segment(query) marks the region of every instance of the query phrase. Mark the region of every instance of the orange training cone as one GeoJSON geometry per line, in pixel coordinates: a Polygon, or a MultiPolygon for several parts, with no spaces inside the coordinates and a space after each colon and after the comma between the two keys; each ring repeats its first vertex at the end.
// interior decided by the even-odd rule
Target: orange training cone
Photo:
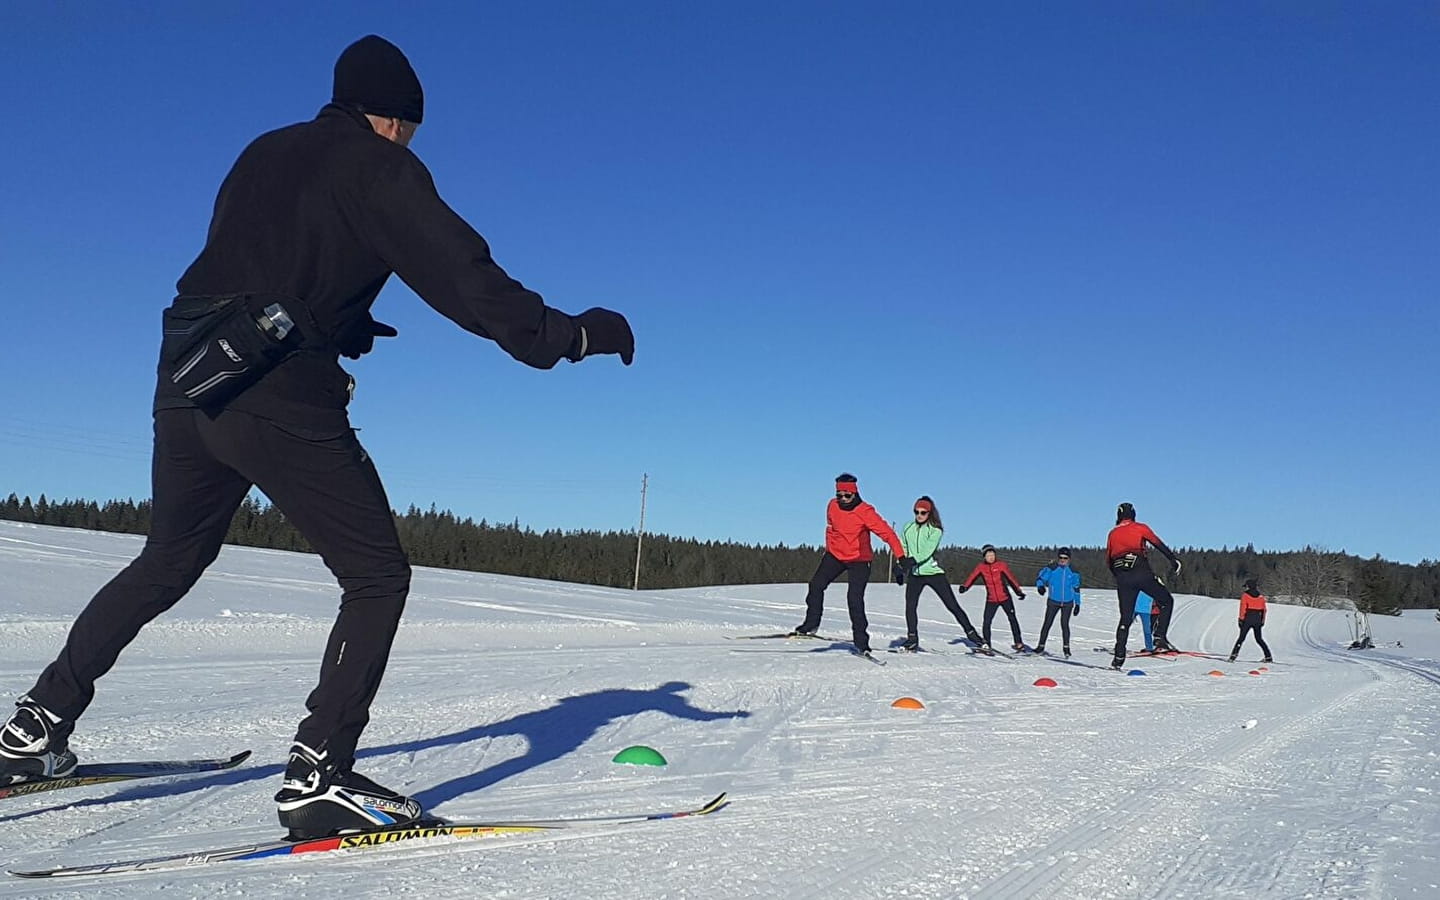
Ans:
{"type": "Polygon", "coordinates": [[[1249,670],[1249,674],[1253,676],[1258,676],[1262,673],[1258,670],[1249,670]]]}
{"type": "Polygon", "coordinates": [[[892,702],[892,708],[909,709],[924,709],[925,707],[921,701],[912,697],[901,697],[892,702]]]}
{"type": "Polygon", "coordinates": [[[1225,673],[1219,670],[1211,670],[1208,674],[1211,676],[1219,677],[1223,677],[1225,673]]]}
{"type": "Polygon", "coordinates": [[[1057,687],[1057,683],[1054,679],[1047,677],[1041,677],[1034,682],[1034,686],[1038,687],[1049,688],[1057,687]]]}

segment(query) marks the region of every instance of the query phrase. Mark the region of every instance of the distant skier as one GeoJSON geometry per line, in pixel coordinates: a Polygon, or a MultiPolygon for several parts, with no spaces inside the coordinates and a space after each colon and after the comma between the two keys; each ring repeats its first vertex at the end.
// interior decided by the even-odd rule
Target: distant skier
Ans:
{"type": "Polygon", "coordinates": [[[1229,657],[1230,662],[1235,661],[1248,634],[1253,631],[1257,643],[1264,654],[1264,663],[1273,662],[1272,654],[1262,635],[1263,626],[1266,616],[1267,601],[1265,596],[1259,592],[1257,579],[1251,578],[1245,581],[1240,601],[1238,622],[1240,629],[1239,636],[1229,657]]]}
{"type": "Polygon", "coordinates": [[[982,548],[982,560],[970,574],[959,590],[964,594],[977,580],[984,579],[987,594],[985,611],[983,617],[983,648],[988,649],[991,645],[992,622],[997,610],[1003,609],[1008,617],[1012,632],[1013,640],[1012,648],[1017,651],[1025,650],[1021,630],[1010,593],[1013,588],[1017,599],[1024,599],[1025,595],[1007,564],[999,559],[993,545],[987,544],[982,548]]]}
{"type": "Polygon", "coordinates": [[[1148,593],[1160,608],[1153,627],[1153,645],[1157,652],[1173,652],[1174,648],[1167,639],[1174,601],[1172,594],[1151,570],[1147,555],[1147,546],[1157,549],[1170,561],[1173,573],[1178,574],[1182,567],[1181,560],[1165,545],[1148,525],[1137,522],[1134,506],[1127,501],[1117,507],[1116,524],[1107,537],[1106,561],[1115,579],[1119,603],[1119,615],[1112,667],[1119,669],[1126,659],[1129,630],[1134,619],[1136,601],[1142,591],[1148,593]]]}
{"type": "Polygon", "coordinates": [[[1151,596],[1143,591],[1138,594],[1135,610],[1135,618],[1141,622],[1142,626],[1146,652],[1153,653],[1155,648],[1153,640],[1152,625],[1153,616],[1158,612],[1158,607],[1151,596]]]}
{"type": "Polygon", "coordinates": [[[1071,654],[1070,617],[1080,615],[1082,574],[1071,568],[1070,548],[1062,546],[1057,554],[1055,565],[1048,565],[1039,572],[1036,583],[1037,592],[1043,597],[1049,594],[1043,625],[1034,649],[1036,653],[1044,653],[1048,634],[1057,615],[1060,619],[1064,656],[1068,658],[1071,654]]]}
{"type": "Polygon", "coordinates": [[[925,587],[931,588],[964,631],[966,636],[977,649],[984,643],[958,601],[944,571],[934,559],[944,533],[940,513],[929,496],[921,496],[913,506],[914,520],[906,525],[901,536],[905,556],[915,560],[912,565],[900,569],[905,587],[905,609],[907,633],[903,648],[912,651],[919,650],[918,631],[918,600],[925,587]]]}
{"type": "MultiPolygon", "coordinates": [[[[233,515],[254,486],[265,493],[314,548],[341,586],[339,609],[275,799],[281,822],[297,840],[409,822],[422,816],[421,804],[353,771],[357,746],[385,671],[412,575],[380,476],[351,426],[347,409],[354,382],[338,362],[341,355],[356,360],[396,330],[371,318],[372,303],[393,273],[438,312],[529,366],[544,369],[601,354],[617,354],[630,365],[635,339],[623,315],[600,308],[568,316],[513,279],[493,259],[486,241],[439,197],[430,172],[408,146],[422,120],[424,93],[401,49],[371,34],[346,47],[335,64],[332,100],[313,119],[256,137],[239,155],[219,189],[204,248],[178,281],[178,296],[166,310],[154,398],[153,501],[149,534],[141,554],[98,592],[74,621],[63,648],[0,729],[0,784],[41,776],[63,776],[77,765],[67,743],[77,720],[94,699],[95,685],[145,625],[180,601],[217,557],[233,515]]],[[[433,384],[434,393],[457,398],[487,395],[487,385],[433,384]]]]}
{"type": "Polygon", "coordinates": [[[871,651],[864,600],[873,558],[871,543],[872,532],[887,543],[903,568],[915,562],[907,556],[898,536],[873,507],[859,496],[857,478],[848,472],[836,477],[835,496],[827,505],[826,550],[810,582],[806,598],[806,617],[793,633],[800,635],[814,635],[818,630],[822,619],[824,594],[827,587],[842,574],[848,574],[847,604],[852,626],[852,635],[856,651],[867,656],[871,651]]]}

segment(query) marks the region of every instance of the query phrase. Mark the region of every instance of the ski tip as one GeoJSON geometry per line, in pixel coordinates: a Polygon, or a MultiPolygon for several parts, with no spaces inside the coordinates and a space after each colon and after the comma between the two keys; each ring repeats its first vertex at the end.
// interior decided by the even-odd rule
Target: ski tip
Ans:
{"type": "Polygon", "coordinates": [[[728,792],[722,792],[699,810],[699,814],[708,814],[719,810],[729,805],[728,792]]]}
{"type": "Polygon", "coordinates": [[[226,761],[226,767],[238,765],[246,760],[252,755],[252,751],[248,749],[235,754],[226,761]]]}

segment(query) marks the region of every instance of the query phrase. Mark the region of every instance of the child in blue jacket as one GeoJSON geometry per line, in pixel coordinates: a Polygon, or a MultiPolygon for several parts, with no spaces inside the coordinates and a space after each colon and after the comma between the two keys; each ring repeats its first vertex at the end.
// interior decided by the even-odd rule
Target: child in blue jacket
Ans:
{"type": "Polygon", "coordinates": [[[1152,616],[1156,611],[1155,600],[1143,591],[1138,594],[1135,608],[1136,616],[1141,622],[1144,636],[1145,652],[1154,653],[1154,647],[1152,631],[1152,616]]]}
{"type": "Polygon", "coordinates": [[[1035,649],[1035,653],[1043,653],[1048,633],[1057,615],[1060,617],[1064,657],[1071,657],[1069,618],[1080,615],[1081,599],[1081,574],[1070,567],[1070,549],[1062,546],[1057,555],[1057,562],[1041,570],[1037,578],[1036,585],[1039,595],[1048,597],[1044,621],[1035,649]]]}

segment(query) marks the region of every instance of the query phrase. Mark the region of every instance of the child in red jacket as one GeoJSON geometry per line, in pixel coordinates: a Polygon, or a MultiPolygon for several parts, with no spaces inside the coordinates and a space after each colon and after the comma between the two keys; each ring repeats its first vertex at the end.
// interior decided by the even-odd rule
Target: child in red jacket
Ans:
{"type": "Polygon", "coordinates": [[[823,611],[823,598],[826,588],[843,573],[848,575],[847,599],[855,650],[862,655],[870,655],[868,623],[864,605],[864,594],[870,577],[872,560],[871,533],[878,535],[889,545],[896,559],[906,564],[913,563],[906,555],[898,536],[873,507],[859,497],[857,479],[848,472],[836,478],[836,494],[827,507],[826,550],[809,585],[806,601],[806,617],[793,633],[812,636],[819,628],[823,611]]]}
{"type": "Polygon", "coordinates": [[[987,544],[982,548],[983,561],[977,565],[959,590],[962,594],[979,579],[984,578],[987,595],[982,631],[984,651],[990,649],[992,621],[998,608],[1003,609],[1009,620],[1014,641],[1013,649],[1020,651],[1025,649],[1017,616],[1009,591],[1012,587],[1018,599],[1024,599],[1025,594],[1005,562],[998,560],[994,546],[987,544]]]}
{"type": "Polygon", "coordinates": [[[1259,592],[1257,579],[1251,578],[1244,581],[1244,591],[1240,599],[1239,616],[1240,633],[1229,658],[1231,662],[1235,661],[1248,633],[1253,630],[1256,641],[1264,653],[1264,662],[1274,662],[1271,653],[1262,636],[1262,630],[1266,614],[1266,597],[1259,592]]]}

